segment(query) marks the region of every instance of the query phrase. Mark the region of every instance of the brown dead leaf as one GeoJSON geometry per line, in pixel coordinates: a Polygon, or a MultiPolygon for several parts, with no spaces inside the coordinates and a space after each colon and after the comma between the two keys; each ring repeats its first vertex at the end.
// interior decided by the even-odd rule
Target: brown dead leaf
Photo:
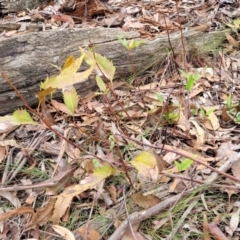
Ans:
{"type": "Polygon", "coordinates": [[[36,213],[32,218],[29,224],[29,227],[33,227],[37,224],[42,225],[48,222],[51,218],[54,206],[55,203],[57,199],[54,197],[50,197],[50,198],[46,205],[37,209],[36,213]]]}
{"type": "Polygon", "coordinates": [[[86,230],[86,228],[87,227],[83,226],[79,228],[78,227],[77,231],[84,239],[85,233],[87,230],[86,238],[88,240],[100,240],[101,236],[94,228],[90,227],[89,226],[86,230]]]}
{"type": "Polygon", "coordinates": [[[203,216],[203,226],[204,240],[211,240],[210,236],[209,235],[209,229],[208,225],[209,225],[208,221],[207,216],[205,213],[203,216]]]}
{"type": "Polygon", "coordinates": [[[67,240],[75,240],[74,234],[69,230],[64,227],[57,225],[52,225],[52,227],[54,230],[56,232],[62,236],[67,240]]]}
{"type": "Polygon", "coordinates": [[[217,225],[213,222],[212,221],[209,225],[208,223],[209,232],[212,237],[214,237],[215,240],[228,240],[228,239],[217,225]]]}
{"type": "Polygon", "coordinates": [[[233,117],[230,115],[228,113],[226,108],[223,108],[222,110],[222,114],[221,114],[223,121],[228,122],[233,120],[233,117]]]}
{"type": "Polygon", "coordinates": [[[59,110],[71,116],[72,114],[70,110],[68,109],[66,105],[57,101],[52,99],[51,102],[51,103],[55,109],[59,110]]]}
{"type": "Polygon", "coordinates": [[[165,162],[163,158],[163,157],[159,155],[154,152],[152,153],[154,154],[157,164],[157,166],[160,174],[162,171],[163,171],[167,164],[166,160],[165,162]]]}
{"type": "Polygon", "coordinates": [[[153,206],[154,206],[160,202],[160,199],[154,195],[152,194],[148,194],[150,195],[145,196],[140,193],[133,193],[131,197],[134,202],[141,207],[145,209],[147,209],[153,206]]]}
{"type": "Polygon", "coordinates": [[[53,214],[50,219],[53,223],[58,224],[59,224],[60,220],[64,215],[67,211],[68,207],[69,208],[72,201],[73,196],[69,195],[70,196],[65,196],[59,195],[55,204],[53,214]]]}
{"type": "Polygon", "coordinates": [[[169,188],[169,192],[173,192],[178,193],[183,191],[186,187],[186,185],[182,179],[178,179],[176,177],[170,185],[169,188]]]}
{"type": "Polygon", "coordinates": [[[41,104],[42,118],[43,118],[45,122],[47,122],[50,126],[55,125],[55,120],[52,116],[49,110],[46,105],[45,101],[46,101],[45,97],[43,100],[42,98],[41,104]]]}
{"type": "Polygon", "coordinates": [[[235,164],[233,164],[231,170],[232,168],[232,172],[235,177],[240,179],[240,160],[237,161],[233,163],[235,164]]]}
{"type": "Polygon", "coordinates": [[[110,195],[112,200],[113,200],[114,204],[117,204],[118,203],[117,198],[117,191],[115,186],[113,185],[112,185],[107,189],[110,195]]]}
{"type": "Polygon", "coordinates": [[[11,193],[12,192],[1,191],[0,193],[0,197],[1,196],[9,200],[15,208],[19,208],[21,205],[21,204],[18,198],[11,193]]]}
{"type": "Polygon", "coordinates": [[[229,33],[225,33],[226,37],[230,44],[234,47],[238,47],[239,46],[239,42],[234,39],[229,33]]]}
{"type": "Polygon", "coordinates": [[[52,14],[51,16],[54,20],[64,22],[69,22],[73,27],[74,25],[74,21],[72,17],[68,15],[63,15],[65,14],[58,15],[52,14]]]}
{"type": "Polygon", "coordinates": [[[3,163],[1,162],[5,159],[6,153],[6,148],[5,147],[0,145],[0,163],[3,163]]]}
{"type": "Polygon", "coordinates": [[[21,208],[15,209],[7,212],[1,215],[0,217],[0,221],[2,221],[6,219],[8,219],[14,216],[18,215],[27,214],[31,214],[33,217],[35,214],[34,209],[30,207],[23,207],[21,208]]]}

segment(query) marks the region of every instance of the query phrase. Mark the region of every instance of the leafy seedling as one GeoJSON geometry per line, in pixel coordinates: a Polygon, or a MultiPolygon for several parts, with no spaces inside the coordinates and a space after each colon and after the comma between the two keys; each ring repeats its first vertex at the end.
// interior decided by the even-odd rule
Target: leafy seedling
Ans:
{"type": "Polygon", "coordinates": [[[192,73],[186,73],[185,71],[181,70],[180,71],[182,76],[186,78],[187,82],[186,84],[186,88],[187,92],[190,92],[193,87],[195,82],[201,78],[201,77],[197,72],[196,74],[192,73]]]}
{"type": "Polygon", "coordinates": [[[143,44],[143,41],[139,40],[132,39],[132,40],[128,42],[124,37],[123,35],[119,35],[118,38],[119,42],[129,51],[134,49],[138,47],[143,44]]]}
{"type": "Polygon", "coordinates": [[[174,161],[174,163],[177,168],[179,172],[184,171],[190,167],[192,164],[193,162],[194,161],[188,158],[185,158],[180,164],[178,161],[174,161]]]}

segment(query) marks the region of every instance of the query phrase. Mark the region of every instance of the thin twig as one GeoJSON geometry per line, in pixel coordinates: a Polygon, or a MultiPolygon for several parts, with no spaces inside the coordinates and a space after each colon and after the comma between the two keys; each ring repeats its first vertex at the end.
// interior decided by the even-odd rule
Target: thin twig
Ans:
{"type": "Polygon", "coordinates": [[[16,185],[9,187],[0,187],[0,191],[16,191],[32,189],[38,188],[51,187],[56,186],[59,182],[62,179],[67,175],[71,173],[76,169],[74,168],[70,168],[63,172],[62,172],[58,175],[57,175],[50,179],[43,181],[44,182],[28,185],[16,186],[16,185]]]}
{"type": "Polygon", "coordinates": [[[189,214],[196,205],[198,202],[199,201],[196,201],[192,202],[183,214],[180,219],[176,225],[172,230],[170,235],[165,239],[170,240],[171,240],[175,237],[178,230],[182,225],[184,221],[189,214]]]}
{"type": "MultiPolygon", "coordinates": [[[[129,218],[130,219],[125,219],[121,224],[110,237],[108,240],[117,240],[121,239],[122,236],[128,227],[129,223],[128,221],[130,221],[132,225],[139,223],[144,220],[152,217],[153,216],[154,216],[160,212],[170,207],[178,200],[181,195],[182,194],[177,194],[176,196],[170,197],[166,200],[146,210],[144,210],[140,212],[136,212],[130,215],[129,218]]],[[[184,197],[185,196],[192,192],[192,188],[191,190],[184,193],[184,197]]]]}
{"type": "Polygon", "coordinates": [[[124,183],[123,188],[123,193],[124,201],[123,199],[126,213],[129,226],[130,229],[133,237],[134,237],[134,240],[137,240],[136,236],[133,229],[132,224],[129,219],[129,213],[127,207],[126,191],[126,187],[124,183]]]}
{"type": "Polygon", "coordinates": [[[123,138],[125,138],[134,142],[142,146],[146,146],[150,148],[157,149],[162,149],[166,151],[175,153],[182,156],[183,157],[188,158],[199,164],[200,164],[212,170],[212,171],[217,173],[227,178],[231,179],[240,183],[240,179],[237,178],[231,175],[221,171],[205,163],[205,162],[207,159],[203,157],[199,157],[194,154],[188,152],[184,150],[175,148],[169,145],[166,145],[160,144],[156,146],[154,145],[144,143],[135,139],[129,137],[122,134],[115,134],[120,136],[123,138]]]}

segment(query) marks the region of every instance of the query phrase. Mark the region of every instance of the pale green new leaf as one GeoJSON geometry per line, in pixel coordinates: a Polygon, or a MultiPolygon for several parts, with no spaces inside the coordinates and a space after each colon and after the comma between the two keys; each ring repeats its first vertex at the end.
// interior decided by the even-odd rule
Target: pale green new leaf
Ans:
{"type": "Polygon", "coordinates": [[[78,105],[78,95],[75,88],[70,89],[72,90],[65,90],[63,93],[64,102],[67,107],[71,112],[73,115],[78,105]]]}
{"type": "Polygon", "coordinates": [[[143,44],[143,41],[139,41],[139,40],[132,39],[129,44],[128,49],[131,50],[138,47],[143,44]]]}
{"type": "Polygon", "coordinates": [[[95,70],[99,75],[102,74],[112,82],[113,80],[116,69],[112,62],[105,57],[97,53],[88,51],[84,51],[84,49],[80,48],[80,50],[83,55],[83,53],[85,54],[85,58],[84,59],[88,65],[96,67],[95,68],[95,70]]]}
{"type": "Polygon", "coordinates": [[[178,170],[179,171],[183,171],[189,168],[193,162],[194,161],[188,158],[186,158],[180,163],[176,161],[174,163],[178,170]]]}
{"type": "Polygon", "coordinates": [[[96,81],[98,86],[101,92],[102,91],[104,93],[105,93],[107,89],[106,85],[100,76],[97,75],[96,77],[96,81]]]}
{"type": "Polygon", "coordinates": [[[128,42],[124,37],[123,35],[119,35],[118,38],[119,42],[126,48],[128,49],[128,42]]]}
{"type": "Polygon", "coordinates": [[[13,123],[20,124],[37,124],[32,118],[28,112],[26,110],[22,109],[23,110],[15,110],[12,116],[13,118],[13,123]]]}

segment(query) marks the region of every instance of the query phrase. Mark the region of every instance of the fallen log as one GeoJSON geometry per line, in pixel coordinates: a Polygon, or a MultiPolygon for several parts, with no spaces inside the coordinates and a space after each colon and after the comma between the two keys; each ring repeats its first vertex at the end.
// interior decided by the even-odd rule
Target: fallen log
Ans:
{"type": "Polygon", "coordinates": [[[0,0],[0,12],[1,14],[12,13],[12,12],[15,13],[19,11],[28,9],[32,9],[45,3],[49,2],[51,0],[0,0]]]}
{"type": "MultiPolygon", "coordinates": [[[[118,41],[118,35],[124,35],[126,39],[139,39],[140,34],[136,32],[125,32],[121,29],[101,28],[91,28],[87,29],[75,29],[53,30],[29,33],[10,38],[0,40],[0,72],[4,72],[31,106],[37,104],[36,94],[39,90],[39,83],[45,80],[47,76],[52,75],[58,72],[51,64],[61,66],[69,55],[73,55],[79,58],[79,46],[86,48],[93,43],[96,52],[106,56],[114,63],[117,69],[116,75],[116,79],[125,78],[133,73],[127,50],[118,41]]],[[[139,47],[132,52],[132,57],[136,71],[146,69],[157,62],[161,62],[167,55],[170,49],[168,36],[162,36],[151,40],[144,40],[144,44],[139,47]]],[[[203,46],[213,47],[221,41],[224,35],[222,31],[202,34],[204,33],[198,31],[191,30],[184,32],[184,37],[188,48],[203,46]]],[[[8,113],[23,105],[23,104],[12,89],[0,75],[0,115],[8,113]]],[[[94,79],[89,79],[76,86],[80,94],[85,95],[96,86],[94,79]]],[[[177,32],[170,35],[171,44],[176,52],[181,51],[181,34],[177,32]]]]}

